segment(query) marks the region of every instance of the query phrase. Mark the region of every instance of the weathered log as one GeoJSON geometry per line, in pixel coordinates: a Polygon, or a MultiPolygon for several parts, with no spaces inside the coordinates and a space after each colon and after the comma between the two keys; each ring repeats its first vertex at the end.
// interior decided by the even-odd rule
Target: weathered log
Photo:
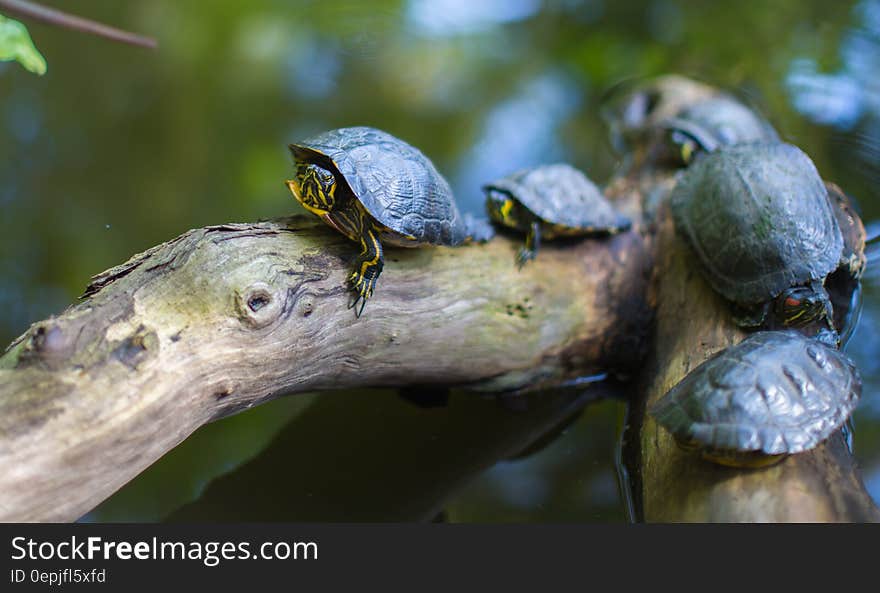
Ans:
{"type": "Polygon", "coordinates": [[[326,389],[421,384],[464,385],[487,392],[554,386],[582,375],[634,364],[645,325],[643,300],[649,268],[643,237],[633,231],[605,240],[586,240],[543,248],[538,264],[518,270],[512,261],[519,241],[499,237],[486,244],[458,248],[390,249],[377,292],[359,320],[347,306],[345,279],[355,245],[311,219],[290,218],[254,224],[222,225],[189,232],[96,277],[82,301],[56,317],[36,323],[0,357],[0,521],[67,521],[77,519],[205,423],[281,395],[326,389]]]}
{"type": "Polygon", "coordinates": [[[662,201],[657,215],[656,260],[650,300],[656,307],[656,327],[646,363],[637,384],[643,397],[637,415],[640,450],[634,487],[641,518],[648,521],[747,522],[843,522],[880,521],[880,511],[864,488],[860,473],[840,431],[814,450],[787,457],[779,464],[761,469],[737,469],[722,467],[701,459],[696,452],[686,452],[677,446],[672,436],[644,414],[644,406],[656,401],[691,370],[715,353],[740,341],[745,335],[732,323],[729,306],[711,289],[695,266],[693,254],[675,233],[669,209],[662,201]]]}

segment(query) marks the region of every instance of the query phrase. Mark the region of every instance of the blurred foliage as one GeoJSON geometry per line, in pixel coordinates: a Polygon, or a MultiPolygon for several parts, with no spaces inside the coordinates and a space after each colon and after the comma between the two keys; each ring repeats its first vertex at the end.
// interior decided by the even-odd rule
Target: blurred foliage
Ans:
{"type": "Polygon", "coordinates": [[[45,60],[33,43],[25,25],[19,22],[0,15],[0,61],[18,61],[26,70],[42,76],[48,68],[45,60]]]}
{"type": "MultiPolygon", "coordinates": [[[[158,37],[159,51],[146,51],[37,24],[29,25],[54,70],[41,78],[0,63],[0,124],[7,139],[0,147],[0,337],[6,343],[34,321],[61,310],[81,292],[90,276],[191,227],[289,214],[297,208],[283,184],[290,171],[286,143],[322,129],[359,124],[381,127],[422,148],[450,179],[464,210],[481,210],[480,183],[520,167],[557,159],[570,161],[603,183],[619,165],[597,112],[604,92],[619,81],[674,71],[729,89],[762,110],[783,136],[810,153],[824,177],[836,181],[859,200],[866,220],[880,216],[880,91],[876,76],[880,44],[880,3],[876,0],[820,1],[698,0],[396,0],[210,1],[140,0],[106,3],[70,0],[63,9],[158,37]]],[[[620,519],[623,515],[607,506],[610,479],[613,412],[595,405],[558,441],[536,456],[491,470],[449,503],[450,520],[620,519]],[[504,491],[533,470],[547,495],[540,504],[516,506],[504,491]]],[[[103,517],[156,517],[194,496],[201,484],[253,456],[255,449],[236,454],[216,444],[252,440],[257,448],[280,427],[254,411],[200,431],[129,488],[161,498],[147,511],[108,501],[103,517]],[[192,478],[202,453],[205,472],[192,478]]],[[[864,317],[849,347],[865,378],[864,401],[857,414],[855,445],[874,495],[880,498],[880,340],[880,289],[866,287],[864,317]]],[[[291,407],[291,423],[308,408],[291,407]]],[[[392,398],[376,398],[376,405],[391,405],[392,398]]]]}

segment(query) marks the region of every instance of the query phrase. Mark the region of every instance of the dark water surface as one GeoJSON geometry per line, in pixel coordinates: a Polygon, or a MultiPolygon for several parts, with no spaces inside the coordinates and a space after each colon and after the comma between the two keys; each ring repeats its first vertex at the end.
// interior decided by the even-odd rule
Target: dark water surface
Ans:
{"type": "MultiPolygon", "coordinates": [[[[35,24],[29,29],[50,64],[46,77],[35,77],[13,64],[0,64],[0,124],[6,141],[0,143],[0,342],[6,344],[34,321],[60,311],[80,294],[90,276],[192,227],[285,215],[298,210],[281,182],[291,172],[286,143],[323,129],[360,124],[381,127],[422,148],[449,178],[465,210],[481,210],[480,183],[517,168],[558,159],[569,160],[603,183],[618,165],[597,112],[602,90],[625,78],[677,71],[743,93],[760,106],[784,138],[810,153],[822,174],[858,198],[865,221],[880,219],[880,1],[837,2],[792,0],[762,1],[450,0],[186,2],[152,0],[100,3],[81,0],[62,3],[65,9],[158,37],[161,49],[150,52],[35,24]]],[[[204,428],[90,515],[91,520],[160,520],[205,492],[204,505],[221,518],[235,517],[209,485],[214,477],[244,472],[254,489],[294,492],[287,504],[301,504],[298,514],[285,513],[283,496],[277,497],[277,517],[356,519],[366,501],[386,500],[403,509],[412,475],[384,475],[351,469],[360,464],[352,439],[368,442],[369,427],[385,418],[430,423],[450,411],[409,409],[393,393],[369,392],[287,398],[204,428]],[[351,490],[351,505],[309,505],[308,497],[336,499],[351,490]],[[291,446],[288,463],[278,450],[291,446]]],[[[607,402],[591,406],[552,443],[533,455],[500,463],[455,488],[444,513],[449,521],[624,521],[613,461],[624,405],[607,402]]],[[[869,268],[862,319],[847,349],[863,372],[864,396],[855,418],[855,450],[873,497],[880,497],[880,274],[869,268]]],[[[437,452],[413,434],[386,449],[424,447],[425,460],[437,452]]],[[[420,481],[450,479],[426,460],[420,481]]],[[[461,455],[477,441],[443,442],[461,455]]],[[[468,413],[494,415],[481,403],[468,413]]]]}

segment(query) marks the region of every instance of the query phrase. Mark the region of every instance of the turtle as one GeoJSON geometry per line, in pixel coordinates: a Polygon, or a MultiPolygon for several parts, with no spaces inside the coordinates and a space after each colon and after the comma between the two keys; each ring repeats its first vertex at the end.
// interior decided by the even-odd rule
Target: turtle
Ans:
{"type": "Polygon", "coordinates": [[[421,151],[395,136],[373,127],[359,126],[334,129],[289,145],[295,167],[295,176],[285,184],[304,208],[350,239],[360,244],[361,250],[348,280],[355,294],[351,305],[360,317],[367,300],[372,296],[384,265],[383,244],[405,247],[419,247],[429,245],[457,246],[472,240],[486,241],[492,232],[489,222],[460,214],[448,182],[421,151]]]}
{"type": "Polygon", "coordinates": [[[724,465],[739,467],[758,467],[773,464],[787,455],[806,451],[816,446],[845,424],[858,402],[861,392],[861,378],[853,362],[839,350],[792,330],[754,332],[739,343],[715,354],[694,369],[648,409],[657,422],[672,434],[684,449],[698,450],[705,459],[724,465]]]}
{"type": "Polygon", "coordinates": [[[675,75],[665,75],[637,82],[629,81],[619,84],[607,93],[602,102],[601,113],[610,128],[612,143],[619,152],[633,153],[637,162],[647,161],[664,167],[679,168],[688,165],[697,155],[715,150],[720,146],[755,141],[776,141],[780,139],[771,125],[752,109],[730,93],[721,92],[696,81],[675,75]]]}
{"type": "Polygon", "coordinates": [[[795,327],[807,332],[824,332],[827,339],[836,340],[831,303],[823,283],[826,276],[838,267],[843,250],[843,238],[823,182],[809,157],[793,145],[776,142],[741,144],[723,147],[696,160],[693,165],[681,172],[671,193],[670,202],[676,229],[696,253],[705,277],[714,290],[734,305],[734,320],[740,327],[773,329],[795,327]]]}
{"type": "Polygon", "coordinates": [[[536,257],[542,238],[547,239],[593,235],[612,234],[627,230],[631,227],[630,219],[616,211],[596,186],[584,173],[567,163],[553,163],[520,170],[483,186],[489,218],[500,225],[527,233],[525,244],[518,252],[515,260],[520,267],[536,257]]]}
{"type": "Polygon", "coordinates": [[[755,112],[732,97],[725,95],[720,95],[696,103],[684,109],[681,113],[664,121],[661,125],[667,131],[674,153],[682,165],[689,165],[696,156],[717,150],[721,146],[752,142],[765,141],[770,142],[779,141],[779,136],[772,126],[755,112]]]}
{"type": "Polygon", "coordinates": [[[663,122],[681,113],[687,106],[717,95],[718,91],[699,82],[677,75],[663,75],[659,77],[626,79],[616,84],[604,92],[600,105],[600,114],[609,127],[612,143],[618,152],[627,153],[644,146],[661,126],[663,122]]]}
{"type": "Polygon", "coordinates": [[[839,330],[841,345],[845,344],[857,324],[861,309],[861,279],[866,266],[866,247],[867,233],[860,217],[854,199],[848,195],[836,184],[826,181],[825,185],[828,193],[828,197],[843,237],[843,249],[837,269],[828,276],[825,283],[833,307],[835,327],[839,330]]]}

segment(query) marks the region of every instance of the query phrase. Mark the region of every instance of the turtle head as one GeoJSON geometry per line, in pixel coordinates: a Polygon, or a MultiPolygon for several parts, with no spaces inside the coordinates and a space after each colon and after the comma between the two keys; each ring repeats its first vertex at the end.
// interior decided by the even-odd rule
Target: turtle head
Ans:
{"type": "Polygon", "coordinates": [[[670,151],[679,162],[686,166],[692,163],[695,158],[703,148],[698,140],[690,134],[680,129],[672,129],[667,136],[667,143],[670,144],[670,151]]]}
{"type": "Polygon", "coordinates": [[[310,163],[298,163],[294,179],[288,180],[286,184],[296,199],[310,212],[318,216],[325,217],[333,210],[336,200],[337,180],[332,172],[316,164],[310,163]]]}
{"type": "Polygon", "coordinates": [[[509,193],[490,187],[486,187],[485,190],[487,197],[486,206],[490,219],[502,225],[509,227],[516,228],[519,222],[518,218],[518,203],[509,193]]]}
{"type": "Polygon", "coordinates": [[[779,320],[786,326],[793,326],[797,327],[806,325],[815,321],[825,320],[830,323],[831,317],[829,295],[821,284],[789,288],[777,298],[776,310],[779,320]]]}

